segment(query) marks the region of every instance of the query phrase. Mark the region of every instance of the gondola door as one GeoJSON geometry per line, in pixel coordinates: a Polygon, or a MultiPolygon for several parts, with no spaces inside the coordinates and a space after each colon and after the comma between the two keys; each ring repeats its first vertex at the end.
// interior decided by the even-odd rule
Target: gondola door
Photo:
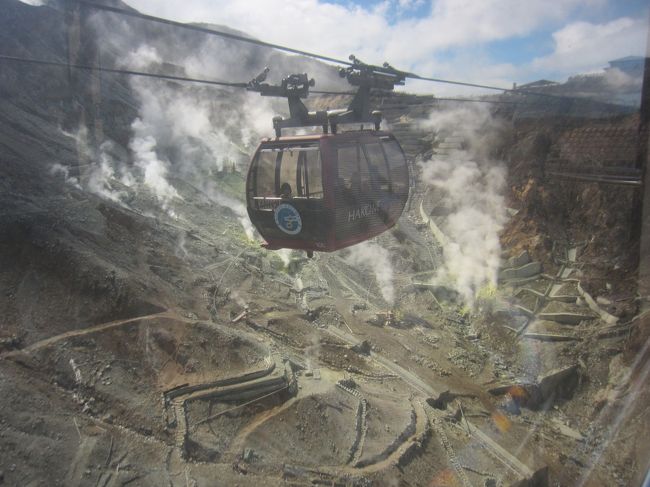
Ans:
{"type": "Polygon", "coordinates": [[[309,250],[325,250],[331,220],[330,213],[325,207],[324,200],[323,171],[318,140],[310,143],[262,143],[252,162],[247,185],[248,209],[250,218],[267,242],[267,249],[287,248],[309,250]]]}

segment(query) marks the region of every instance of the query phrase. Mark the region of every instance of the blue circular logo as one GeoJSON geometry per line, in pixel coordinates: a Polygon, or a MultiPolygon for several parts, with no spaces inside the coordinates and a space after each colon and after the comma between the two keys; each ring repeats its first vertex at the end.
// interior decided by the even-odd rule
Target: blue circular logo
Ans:
{"type": "Polygon", "coordinates": [[[274,210],[274,216],[276,224],[282,231],[288,234],[293,235],[299,234],[302,228],[302,223],[300,215],[296,209],[290,204],[282,203],[274,210]]]}

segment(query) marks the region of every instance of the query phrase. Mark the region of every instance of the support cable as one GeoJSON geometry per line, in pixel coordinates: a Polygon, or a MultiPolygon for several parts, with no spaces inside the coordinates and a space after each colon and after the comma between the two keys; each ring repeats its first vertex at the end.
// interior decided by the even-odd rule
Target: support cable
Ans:
{"type": "Polygon", "coordinates": [[[221,86],[237,88],[246,88],[249,83],[235,82],[231,82],[193,78],[170,75],[151,73],[138,71],[108,68],[79,64],[74,64],[61,62],[27,58],[4,55],[0,54],[0,61],[6,61],[40,65],[79,69],[80,70],[106,72],[134,76],[138,76],[162,79],[176,81],[200,83],[221,86]]]}
{"type": "MultiPolygon", "coordinates": [[[[51,66],[77,69],[86,71],[105,72],[122,75],[137,76],[167,80],[171,81],[188,82],[235,88],[247,88],[250,83],[242,82],[231,82],[178,76],[103,67],[79,64],[73,64],[61,62],[37,59],[25,58],[0,54],[0,61],[4,61],[47,66],[51,66]]],[[[463,98],[434,97],[430,102],[416,104],[407,104],[402,106],[433,106],[442,101],[501,104],[508,104],[515,105],[522,104],[521,102],[498,100],[486,100],[463,98]]],[[[310,90],[308,94],[319,95],[338,95],[353,96],[356,92],[344,91],[310,90]]]]}
{"type": "MultiPolygon", "coordinates": [[[[99,4],[88,0],[66,0],[90,8],[163,24],[247,43],[300,55],[328,62],[350,66],[355,65],[352,60],[344,60],[260,40],[240,35],[158,17],[131,10],[99,4]]],[[[384,66],[372,66],[374,71],[393,75],[398,73],[410,79],[484,89],[516,94],[528,95],[569,100],[589,100],[584,98],[550,94],[527,90],[505,88],[484,84],[422,76],[415,73],[398,70],[385,63],[384,66]]]]}
{"type": "Polygon", "coordinates": [[[352,62],[338,59],[289,47],[271,43],[240,35],[171,20],[144,14],[134,10],[130,10],[99,4],[86,0],[67,0],[72,2],[98,10],[101,10],[163,24],[169,25],[220,37],[227,38],[260,46],[280,50],[313,58],[329,62],[351,66],[352,62]]]}

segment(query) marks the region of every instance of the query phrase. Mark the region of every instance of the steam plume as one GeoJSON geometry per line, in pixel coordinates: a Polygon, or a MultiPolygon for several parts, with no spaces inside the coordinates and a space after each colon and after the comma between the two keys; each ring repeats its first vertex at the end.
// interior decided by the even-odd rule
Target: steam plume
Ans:
{"type": "Polygon", "coordinates": [[[359,265],[371,269],[374,273],[383,298],[387,304],[392,306],[394,302],[393,269],[388,250],[373,242],[364,242],[350,248],[349,255],[344,259],[349,263],[353,265],[359,265]]]}
{"type": "Polygon", "coordinates": [[[132,126],[135,136],[130,142],[130,146],[135,156],[135,164],[142,172],[144,185],[151,189],[156,197],[162,202],[163,208],[167,208],[169,202],[174,198],[180,198],[179,194],[168,182],[166,178],[168,170],[166,164],[160,159],[159,159],[155,150],[157,145],[156,139],[151,135],[147,134],[147,126],[138,118],[133,122],[132,126]]]}
{"type": "Polygon", "coordinates": [[[439,224],[448,241],[444,249],[444,263],[434,279],[437,283],[451,284],[460,294],[467,305],[472,306],[478,293],[485,285],[496,285],[501,250],[498,235],[506,219],[506,208],[503,194],[506,173],[503,165],[491,160],[489,156],[492,138],[496,136],[499,126],[491,117],[488,110],[464,108],[445,112],[434,112],[426,124],[440,136],[451,135],[464,138],[463,148],[445,155],[436,156],[421,164],[423,182],[433,190],[430,195],[448,216],[439,224]]]}

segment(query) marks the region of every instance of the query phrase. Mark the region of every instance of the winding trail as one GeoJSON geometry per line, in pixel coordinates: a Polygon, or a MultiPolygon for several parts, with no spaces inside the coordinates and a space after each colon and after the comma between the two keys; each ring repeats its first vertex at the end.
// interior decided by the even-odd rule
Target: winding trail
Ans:
{"type": "Polygon", "coordinates": [[[70,331],[41,340],[35,342],[23,348],[6,352],[0,355],[0,359],[8,358],[24,354],[29,354],[52,345],[61,341],[102,331],[140,321],[148,321],[158,319],[171,319],[183,321],[177,314],[170,310],[166,310],[161,312],[103,323],[85,328],[70,331]]]}
{"type": "MultiPolygon", "coordinates": [[[[180,315],[174,311],[168,309],[160,312],[107,322],[81,329],[70,331],[37,341],[19,350],[14,350],[0,354],[0,360],[33,353],[65,340],[104,331],[138,322],[168,319],[189,324],[205,320],[191,320],[180,315]]],[[[421,405],[416,408],[416,432],[383,460],[363,467],[355,467],[354,464],[346,466],[332,467],[331,472],[339,474],[343,472],[358,474],[366,474],[380,471],[396,463],[411,448],[417,444],[417,439],[424,435],[429,422],[424,409],[421,405]]],[[[517,474],[526,479],[532,478],[534,472],[474,425],[470,424],[472,436],[486,447],[506,466],[517,474]]],[[[414,374],[383,356],[373,352],[369,358],[406,382],[411,388],[427,397],[434,396],[440,392],[414,374]]],[[[257,416],[238,433],[227,452],[233,454],[238,451],[245,442],[246,438],[262,424],[293,405],[297,398],[292,398],[283,404],[257,416]]],[[[175,411],[177,420],[176,443],[184,444],[187,428],[184,419],[184,400],[175,398],[172,406],[175,411]]],[[[332,326],[324,328],[325,332],[351,345],[356,345],[360,342],[356,337],[332,326]]],[[[346,317],[351,318],[348,313],[343,310],[346,317]]],[[[328,467],[320,471],[331,471],[328,467]]]]}

